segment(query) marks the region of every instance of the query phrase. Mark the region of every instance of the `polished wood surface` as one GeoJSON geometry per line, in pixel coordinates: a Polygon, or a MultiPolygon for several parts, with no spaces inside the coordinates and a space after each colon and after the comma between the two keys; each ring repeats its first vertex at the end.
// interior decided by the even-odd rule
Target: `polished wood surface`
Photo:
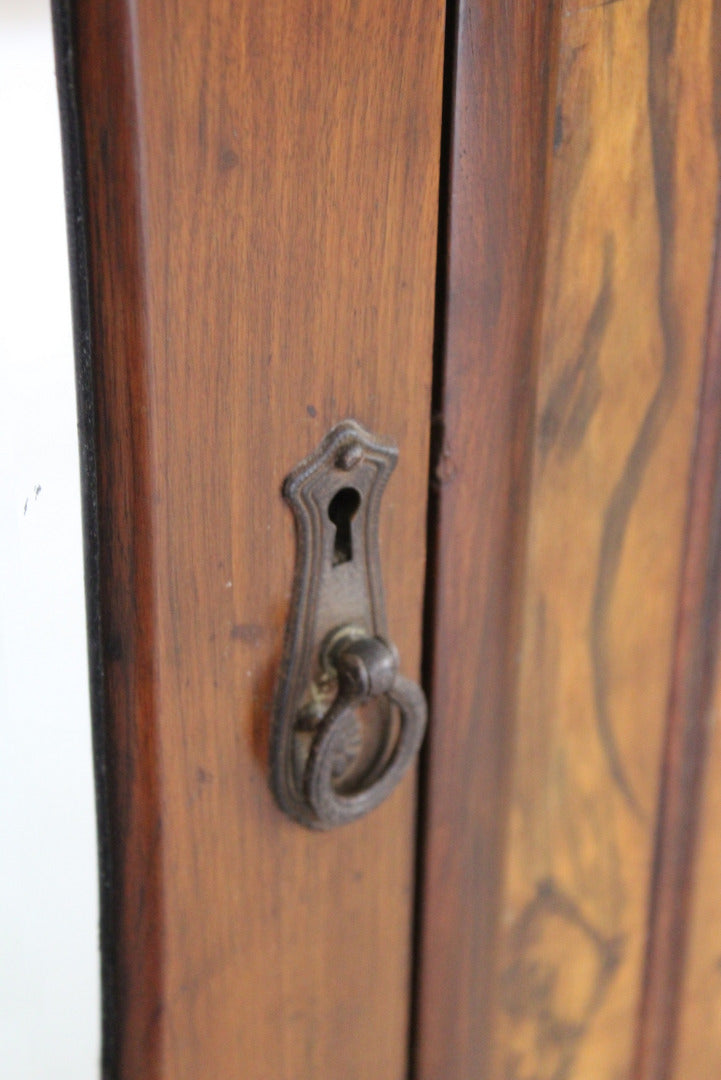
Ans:
{"type": "MultiPolygon", "coordinates": [[[[692,0],[590,4],[577,0],[562,4],[550,171],[547,242],[533,253],[543,264],[542,322],[537,356],[530,333],[520,361],[517,333],[535,291],[513,295],[512,249],[525,252],[529,201],[510,191],[529,156],[506,157],[501,136],[488,139],[488,116],[509,131],[516,113],[502,109],[515,58],[531,72],[531,17],[489,12],[487,24],[473,5],[461,5],[452,161],[444,407],[431,749],[429,760],[420,1026],[421,1077],[568,1080],[667,1077],[682,964],[689,863],[708,703],[695,681],[702,641],[713,652],[714,535],[708,498],[716,460],[711,449],[694,465],[698,414],[709,417],[706,441],[713,445],[716,390],[702,390],[720,167],[713,130],[719,101],[712,3],[692,0]],[[535,364],[539,369],[534,432],[512,405],[533,393],[535,364]],[[505,179],[506,205],[489,182],[488,160],[505,179]],[[526,55],[509,47],[514,17],[526,38],[526,55]],[[532,481],[527,495],[519,464],[532,446],[532,481]],[[508,36],[495,62],[491,43],[505,26],[508,36]],[[528,524],[526,555],[519,539],[524,513],[528,524]],[[522,604],[520,632],[514,619],[514,603],[522,604]]],[[[543,74],[538,71],[535,114],[522,90],[509,97],[529,130],[542,131],[543,74]]],[[[720,1035],[707,1035],[707,1053],[687,1075],[710,1077],[720,1035]]],[[[701,871],[695,901],[706,906],[706,947],[714,941],[701,871]]],[[[539,193],[531,221],[542,234],[539,193]]]]}
{"type": "Polygon", "coordinates": [[[403,1077],[406,1067],[414,858],[414,784],[411,778],[369,819],[325,836],[305,831],[278,812],[268,788],[267,751],[270,712],[294,565],[293,519],[279,492],[283,478],[335,422],[349,415],[400,446],[400,461],[384,498],[380,542],[390,630],[408,675],[417,675],[421,641],[444,15],[438,0],[262,3],[76,0],[72,34],[86,193],[92,371],[96,409],[97,491],[104,684],[100,725],[102,822],[109,832],[105,854],[106,1076],[142,1080],[403,1077]]]}
{"type": "Polygon", "coordinates": [[[443,377],[436,405],[442,417],[442,440],[435,466],[437,550],[429,585],[433,592],[430,632],[433,657],[423,844],[423,889],[420,912],[416,1065],[421,1080],[464,1080],[487,1076],[492,1035],[495,962],[516,677],[518,587],[522,578],[527,487],[546,210],[545,184],[558,31],[556,4],[462,3],[454,38],[455,67],[450,142],[443,377]]]}

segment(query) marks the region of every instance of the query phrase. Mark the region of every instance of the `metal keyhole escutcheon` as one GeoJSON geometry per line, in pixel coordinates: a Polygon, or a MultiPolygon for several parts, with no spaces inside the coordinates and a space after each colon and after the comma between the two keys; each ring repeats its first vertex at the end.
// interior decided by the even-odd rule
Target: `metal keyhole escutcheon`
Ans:
{"type": "Polygon", "coordinates": [[[398,457],[396,448],[379,443],[357,423],[348,419],[332,429],[317,450],[288,476],[282,489],[295,514],[297,541],[295,581],[276,696],[271,743],[271,782],[277,801],[285,812],[308,828],[325,829],[353,821],[376,807],[395,788],[419,750],[426,724],[426,702],[420,686],[399,674],[398,653],[387,640],[378,543],[379,506],[383,491],[398,457]]]}

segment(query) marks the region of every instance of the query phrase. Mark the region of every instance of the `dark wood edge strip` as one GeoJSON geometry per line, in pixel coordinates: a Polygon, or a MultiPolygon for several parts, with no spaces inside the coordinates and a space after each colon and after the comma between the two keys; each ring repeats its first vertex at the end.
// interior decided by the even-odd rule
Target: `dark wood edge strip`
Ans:
{"type": "Polygon", "coordinates": [[[638,1080],[665,1080],[672,1075],[679,1002],[684,969],[688,913],[717,655],[721,593],[721,245],[717,232],[707,340],[700,391],[696,440],[691,472],[684,550],[677,610],[655,838],[645,965],[632,1076],[638,1080]]]}
{"type": "Polygon", "coordinates": [[[140,1076],[152,1080],[159,1075],[162,978],[162,922],[161,837],[154,698],[153,565],[147,409],[148,352],[146,339],[142,209],[133,29],[125,0],[51,0],[64,163],[78,402],[90,691],[99,847],[102,1008],[102,1076],[108,1080],[140,1076]]]}
{"type": "Polygon", "coordinates": [[[100,573],[95,409],[92,363],[88,246],[83,150],[79,116],[77,80],[73,36],[72,0],[51,0],[51,5],[62,147],[76,380],[76,391],[82,514],[87,641],[98,846],[102,1032],[102,1073],[111,1076],[111,1064],[116,1055],[115,978],[112,956],[113,925],[110,916],[113,891],[113,873],[106,761],[106,721],[101,638],[100,573]]]}

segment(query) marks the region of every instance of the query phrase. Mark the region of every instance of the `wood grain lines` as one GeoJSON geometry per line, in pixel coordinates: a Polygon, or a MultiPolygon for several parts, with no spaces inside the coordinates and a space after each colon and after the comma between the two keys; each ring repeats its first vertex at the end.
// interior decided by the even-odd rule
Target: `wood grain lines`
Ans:
{"type": "Polygon", "coordinates": [[[592,608],[591,647],[593,661],[595,705],[599,730],[614,780],[635,812],[642,815],[642,809],[623,767],[612,730],[608,693],[610,660],[609,599],[613,594],[630,517],[649,463],[674,403],[683,351],[681,319],[673,276],[673,247],[675,235],[675,156],[677,136],[677,107],[672,80],[673,47],[677,20],[677,3],[653,0],[648,9],[648,39],[647,96],[659,244],[658,291],[658,311],[662,342],[662,362],[657,386],[649,401],[624,465],[605,510],[592,608]]]}
{"type": "MultiPolygon", "coordinates": [[[[507,939],[507,960],[502,979],[502,1003],[504,1011],[512,1020],[514,1035],[523,1030],[532,1032],[536,1045],[536,1054],[532,1064],[534,1075],[563,1077],[571,1071],[580,1044],[604,997],[621,959],[621,942],[616,939],[605,939],[585,918],[581,910],[550,881],[538,882],[536,894],[509,929],[507,939]],[[568,963],[568,955],[573,955],[573,968],[568,963]]],[[[505,1076],[525,1076],[529,1062],[524,1040],[512,1037],[505,1050],[505,1076]]]]}
{"type": "Polygon", "coordinates": [[[444,14],[437,0],[395,3],[296,0],[258,4],[225,0],[78,0],[61,11],[72,27],[64,70],[76,76],[85,192],[96,447],[103,674],[99,777],[107,776],[104,935],[108,1004],[104,1074],[119,1079],[282,1078],[400,1076],[406,1071],[415,787],[409,779],[375,815],[336,834],[311,835],[284,818],[273,804],[267,780],[267,731],[293,568],[293,523],[279,491],[282,479],[334,423],[350,415],[400,446],[400,462],[384,499],[381,545],[391,635],[410,674],[418,669],[423,580],[444,14]]]}

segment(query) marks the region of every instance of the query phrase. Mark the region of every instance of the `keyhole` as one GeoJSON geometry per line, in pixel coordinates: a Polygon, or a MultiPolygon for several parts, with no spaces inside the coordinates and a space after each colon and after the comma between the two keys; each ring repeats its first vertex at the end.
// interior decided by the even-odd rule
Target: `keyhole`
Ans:
{"type": "Polygon", "coordinates": [[[361,499],[360,493],[354,488],[346,487],[339,490],[333,497],[328,507],[328,514],[329,518],[336,528],[334,543],[333,562],[334,566],[351,561],[353,557],[351,522],[360,505],[361,499]]]}

